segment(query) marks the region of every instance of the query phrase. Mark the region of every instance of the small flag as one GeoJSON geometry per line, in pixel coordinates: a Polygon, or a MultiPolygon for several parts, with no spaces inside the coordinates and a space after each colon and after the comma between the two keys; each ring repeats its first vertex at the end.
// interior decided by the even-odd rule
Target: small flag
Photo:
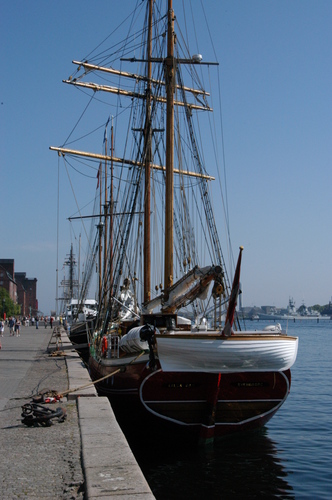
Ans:
{"type": "Polygon", "coordinates": [[[106,142],[107,136],[107,127],[109,123],[110,119],[110,116],[107,121],[105,126],[104,137],[104,143],[106,142]]]}
{"type": "Polygon", "coordinates": [[[97,189],[99,188],[99,184],[101,171],[101,164],[100,162],[97,174],[97,181],[98,179],[97,184],[97,189]]]}

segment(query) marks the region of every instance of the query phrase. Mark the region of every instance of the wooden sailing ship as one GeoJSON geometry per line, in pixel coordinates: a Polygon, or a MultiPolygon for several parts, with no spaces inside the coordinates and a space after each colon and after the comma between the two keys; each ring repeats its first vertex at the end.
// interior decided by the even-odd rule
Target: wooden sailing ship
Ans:
{"type": "MultiPolygon", "coordinates": [[[[84,152],[63,147],[55,148],[62,157],[73,156],[100,162],[98,181],[103,177],[104,185],[103,196],[100,184],[99,263],[99,312],[96,329],[90,341],[89,369],[100,393],[109,397],[120,418],[128,416],[136,427],[139,421],[171,429],[174,433],[187,434],[196,439],[209,440],[232,433],[261,427],[273,416],[287,398],[291,384],[290,368],[296,359],[298,339],[281,332],[243,332],[236,312],[242,252],[241,247],[232,286],[229,282],[214,214],[210,186],[214,178],[207,173],[201,148],[205,143],[195,131],[195,113],[212,112],[208,101],[209,95],[200,84],[199,72],[217,63],[203,63],[200,54],[191,56],[176,29],[172,0],[168,0],[166,14],[162,11],[167,2],[147,0],[146,5],[146,26],[132,37],[128,35],[118,51],[121,65],[136,65],[143,73],[114,68],[115,49],[103,65],[90,61],[74,61],[79,70],[65,82],[77,87],[110,94],[118,104],[111,128],[111,142],[104,141],[104,151],[100,154],[84,152]],[[84,80],[91,74],[102,75],[101,83],[91,83],[84,80]],[[136,43],[143,51],[139,57],[133,57],[130,53],[136,43]],[[123,128],[119,123],[125,114],[129,114],[127,127],[123,128]],[[186,74],[198,87],[184,85],[186,74]],[[120,157],[115,151],[120,149],[116,142],[122,142],[124,150],[120,157]],[[133,138],[130,152],[126,129],[133,138]],[[120,130],[120,138],[115,141],[115,128],[120,130]],[[161,236],[164,246],[158,245],[161,236]],[[113,83],[104,83],[108,77],[113,83]]],[[[103,51],[102,58],[105,62],[108,58],[103,51]]]]}

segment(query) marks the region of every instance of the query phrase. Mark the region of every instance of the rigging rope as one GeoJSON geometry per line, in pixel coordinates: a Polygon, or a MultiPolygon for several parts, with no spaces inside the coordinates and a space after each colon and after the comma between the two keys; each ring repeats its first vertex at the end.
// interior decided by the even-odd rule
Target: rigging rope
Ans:
{"type": "MultiPolygon", "coordinates": [[[[62,392],[61,397],[66,396],[70,394],[79,390],[81,390],[101,382],[102,381],[113,376],[118,373],[123,369],[121,367],[113,372],[103,377],[82,386],[62,392]]],[[[142,356],[145,352],[146,351],[141,351],[133,360],[126,365],[127,366],[128,366],[132,364],[142,356]]]]}

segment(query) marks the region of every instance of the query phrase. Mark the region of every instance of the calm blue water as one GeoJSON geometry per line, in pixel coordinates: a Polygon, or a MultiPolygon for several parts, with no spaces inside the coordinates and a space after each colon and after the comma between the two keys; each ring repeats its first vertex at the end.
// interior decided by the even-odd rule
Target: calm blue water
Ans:
{"type": "MultiPolygon", "coordinates": [[[[332,499],[332,493],[332,321],[321,321],[288,322],[288,334],[299,336],[299,350],[296,363],[292,369],[292,383],[291,392],[285,403],[269,423],[263,432],[240,438],[231,438],[220,442],[213,447],[204,449],[170,448],[157,442],[153,445],[149,444],[145,449],[133,450],[157,500],[181,499],[278,498],[311,499],[332,499]]],[[[266,325],[266,322],[248,322],[247,329],[259,329],[266,325]]],[[[281,322],[285,330],[287,322],[281,322]]],[[[141,433],[148,431],[141,429],[141,433]]]]}

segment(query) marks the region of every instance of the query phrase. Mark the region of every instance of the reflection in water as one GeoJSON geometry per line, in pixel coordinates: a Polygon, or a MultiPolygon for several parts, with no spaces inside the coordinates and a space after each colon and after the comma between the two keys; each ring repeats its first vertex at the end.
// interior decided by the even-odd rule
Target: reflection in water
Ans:
{"type": "Polygon", "coordinates": [[[210,447],[201,448],[179,447],[170,446],[166,443],[144,443],[131,440],[130,445],[142,470],[146,477],[157,500],[181,499],[270,498],[295,498],[291,488],[287,481],[287,474],[280,459],[276,445],[266,434],[267,430],[254,434],[222,440],[210,447]]]}

